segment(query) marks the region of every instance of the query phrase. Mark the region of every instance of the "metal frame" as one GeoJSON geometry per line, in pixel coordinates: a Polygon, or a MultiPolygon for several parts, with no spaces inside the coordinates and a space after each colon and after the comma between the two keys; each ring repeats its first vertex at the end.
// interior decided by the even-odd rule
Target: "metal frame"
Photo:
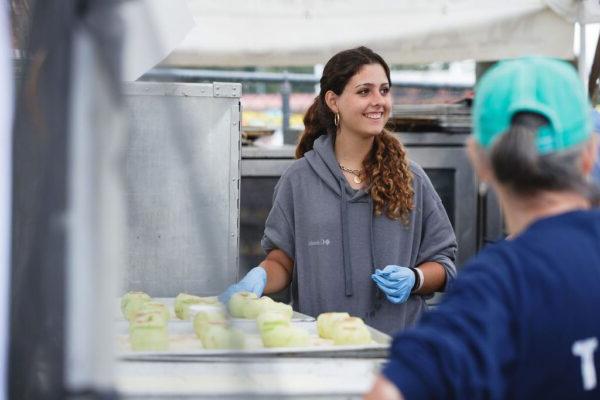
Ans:
{"type": "Polygon", "coordinates": [[[458,243],[457,266],[461,265],[477,251],[477,231],[476,227],[477,217],[476,213],[477,205],[477,191],[473,173],[463,148],[455,148],[433,147],[429,148],[415,147],[407,147],[409,157],[425,169],[432,168],[446,168],[455,170],[455,186],[454,197],[455,211],[454,228],[458,243]]]}

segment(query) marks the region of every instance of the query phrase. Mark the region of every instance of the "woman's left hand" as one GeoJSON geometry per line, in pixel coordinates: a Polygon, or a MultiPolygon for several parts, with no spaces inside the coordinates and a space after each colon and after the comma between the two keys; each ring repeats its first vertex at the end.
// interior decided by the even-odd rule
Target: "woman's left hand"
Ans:
{"type": "Polygon", "coordinates": [[[388,300],[394,304],[398,304],[406,302],[415,284],[415,277],[414,273],[410,268],[394,265],[388,265],[382,270],[376,269],[375,273],[371,275],[372,279],[385,294],[388,300]]]}

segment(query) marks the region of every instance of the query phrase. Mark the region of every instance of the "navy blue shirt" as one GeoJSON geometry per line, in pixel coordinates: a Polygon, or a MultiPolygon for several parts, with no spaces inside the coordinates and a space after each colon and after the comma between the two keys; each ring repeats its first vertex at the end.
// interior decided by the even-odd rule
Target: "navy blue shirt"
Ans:
{"type": "MultiPolygon", "coordinates": [[[[599,145],[597,158],[595,164],[591,173],[591,175],[593,182],[599,186],[600,186],[600,147],[599,145]]],[[[600,142],[600,133],[597,133],[597,137],[599,144],[600,142]]]]}
{"type": "Polygon", "coordinates": [[[512,240],[488,246],[465,267],[437,309],[424,315],[419,325],[396,337],[393,342],[389,362],[383,370],[384,375],[399,387],[407,399],[532,399],[537,398],[600,399],[600,282],[600,211],[576,211],[536,221],[524,232],[512,240]]]}

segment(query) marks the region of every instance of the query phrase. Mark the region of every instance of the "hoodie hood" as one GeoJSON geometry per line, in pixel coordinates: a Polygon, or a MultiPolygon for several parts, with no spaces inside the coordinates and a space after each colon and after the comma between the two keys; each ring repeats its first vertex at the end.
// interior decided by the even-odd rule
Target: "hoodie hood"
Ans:
{"type": "Polygon", "coordinates": [[[313,145],[313,151],[307,152],[304,156],[313,170],[327,186],[339,196],[344,195],[349,201],[358,202],[368,202],[370,197],[366,191],[361,189],[357,190],[351,188],[343,174],[335,157],[333,140],[328,133],[317,138],[313,145]]]}

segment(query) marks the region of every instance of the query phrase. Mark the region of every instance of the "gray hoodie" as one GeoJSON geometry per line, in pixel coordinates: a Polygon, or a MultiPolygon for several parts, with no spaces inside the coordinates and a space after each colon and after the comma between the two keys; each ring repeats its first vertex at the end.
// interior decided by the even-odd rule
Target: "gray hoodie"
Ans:
{"type": "Polygon", "coordinates": [[[366,323],[390,335],[414,324],[426,307],[425,296],[413,295],[403,304],[394,304],[388,301],[370,277],[376,267],[381,269],[390,264],[408,267],[415,267],[427,261],[435,261],[444,266],[447,275],[446,284],[456,276],[454,261],[457,248],[455,235],[440,199],[424,171],[414,162],[409,163],[413,175],[414,205],[408,225],[383,215],[374,217],[372,199],[366,191],[352,189],[343,175],[335,158],[332,140],[329,135],[323,135],[314,142],[313,149],[297,160],[283,173],[275,189],[272,208],[266,221],[264,236],[261,243],[264,250],[280,249],[294,260],[292,283],[292,303],[295,310],[315,317],[324,312],[346,312],[364,319],[366,323]]]}

